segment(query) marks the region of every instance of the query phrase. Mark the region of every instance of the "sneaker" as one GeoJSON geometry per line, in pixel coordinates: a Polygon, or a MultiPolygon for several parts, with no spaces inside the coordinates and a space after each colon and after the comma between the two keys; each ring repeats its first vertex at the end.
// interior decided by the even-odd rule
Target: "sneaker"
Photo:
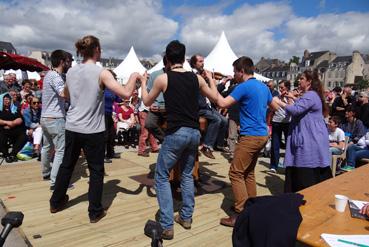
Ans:
{"type": "Polygon", "coordinates": [[[159,148],[155,150],[151,150],[151,153],[159,153],[160,149],[161,148],[159,148]]]}
{"type": "Polygon", "coordinates": [[[183,220],[180,216],[179,214],[174,217],[174,221],[179,224],[185,229],[191,229],[192,220],[183,220]]]}
{"type": "Polygon", "coordinates": [[[272,173],[276,174],[277,172],[275,168],[272,168],[268,171],[271,173],[272,173]]]}
{"type": "Polygon", "coordinates": [[[351,171],[355,169],[356,168],[351,166],[347,165],[343,167],[341,167],[341,170],[346,171],[351,171]]]}
{"type": "Polygon", "coordinates": [[[112,163],[112,160],[108,158],[105,158],[104,161],[104,163],[112,163]]]}
{"type": "Polygon", "coordinates": [[[106,216],[107,215],[107,211],[105,210],[103,210],[98,216],[91,218],[90,219],[90,223],[96,223],[106,216]]]}
{"type": "Polygon", "coordinates": [[[200,151],[207,157],[211,159],[215,159],[215,158],[211,150],[210,149],[210,148],[203,146],[200,151]]]}
{"type": "Polygon", "coordinates": [[[172,229],[166,229],[164,230],[163,231],[161,237],[162,239],[167,240],[172,240],[174,236],[174,230],[172,229]]]}

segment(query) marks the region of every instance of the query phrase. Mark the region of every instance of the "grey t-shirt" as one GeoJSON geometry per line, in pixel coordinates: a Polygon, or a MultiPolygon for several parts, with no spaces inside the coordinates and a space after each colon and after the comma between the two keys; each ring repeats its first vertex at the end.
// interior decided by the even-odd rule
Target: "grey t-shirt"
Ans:
{"type": "Polygon", "coordinates": [[[70,107],[67,113],[66,126],[66,130],[86,134],[98,133],[105,131],[104,110],[104,92],[100,87],[100,75],[103,70],[104,69],[94,64],[78,64],[71,68],[66,75],[66,83],[70,96],[70,107]]]}
{"type": "Polygon", "coordinates": [[[61,118],[65,118],[65,100],[59,95],[64,91],[65,84],[60,74],[55,71],[49,70],[44,78],[43,84],[42,95],[42,108],[41,117],[61,118]]]}

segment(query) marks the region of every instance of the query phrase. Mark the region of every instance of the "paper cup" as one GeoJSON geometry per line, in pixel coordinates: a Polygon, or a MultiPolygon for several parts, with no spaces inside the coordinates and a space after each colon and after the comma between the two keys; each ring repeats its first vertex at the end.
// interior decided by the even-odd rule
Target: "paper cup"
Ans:
{"type": "Polygon", "coordinates": [[[347,197],[343,195],[335,195],[335,207],[338,212],[344,212],[345,210],[346,205],[348,201],[348,197],[347,197]]]}

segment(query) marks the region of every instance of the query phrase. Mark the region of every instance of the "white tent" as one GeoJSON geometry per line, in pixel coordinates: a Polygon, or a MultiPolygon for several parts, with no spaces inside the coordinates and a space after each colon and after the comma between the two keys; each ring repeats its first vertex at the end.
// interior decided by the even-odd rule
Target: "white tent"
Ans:
{"type": "Polygon", "coordinates": [[[137,57],[137,56],[132,45],[128,54],[124,60],[120,63],[118,67],[117,67],[113,70],[117,75],[118,80],[123,84],[127,83],[128,80],[130,75],[135,72],[142,74],[146,71],[146,69],[141,63],[137,57]]]}
{"type": "MultiPolygon", "coordinates": [[[[212,72],[219,72],[225,75],[233,75],[233,68],[232,63],[238,58],[235,54],[231,48],[225,35],[224,31],[223,31],[217,43],[213,49],[205,59],[204,62],[204,68],[212,72]]],[[[270,79],[263,76],[257,73],[254,73],[255,78],[262,81],[269,81],[270,79]]]]}
{"type": "MultiPolygon", "coordinates": [[[[155,71],[160,70],[164,67],[164,64],[162,58],[156,65],[149,70],[148,71],[149,75],[150,74],[155,71]]],[[[190,71],[192,70],[190,65],[186,59],[183,66],[183,67],[186,71],[190,71]]]]}
{"type": "Polygon", "coordinates": [[[233,65],[232,67],[233,62],[237,59],[237,57],[231,48],[225,35],[224,31],[223,31],[220,38],[217,43],[213,49],[205,59],[204,62],[204,68],[212,72],[217,72],[221,73],[225,75],[233,75],[233,65]]]}

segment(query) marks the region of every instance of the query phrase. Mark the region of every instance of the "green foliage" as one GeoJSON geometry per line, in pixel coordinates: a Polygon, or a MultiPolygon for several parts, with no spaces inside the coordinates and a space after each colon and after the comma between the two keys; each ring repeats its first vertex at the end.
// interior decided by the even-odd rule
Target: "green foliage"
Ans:
{"type": "Polygon", "coordinates": [[[369,81],[367,80],[362,80],[364,79],[357,81],[355,84],[356,88],[359,90],[363,90],[369,88],[369,81]]]}
{"type": "Polygon", "coordinates": [[[293,56],[289,61],[289,65],[292,63],[299,64],[300,58],[301,57],[293,56]]]}

